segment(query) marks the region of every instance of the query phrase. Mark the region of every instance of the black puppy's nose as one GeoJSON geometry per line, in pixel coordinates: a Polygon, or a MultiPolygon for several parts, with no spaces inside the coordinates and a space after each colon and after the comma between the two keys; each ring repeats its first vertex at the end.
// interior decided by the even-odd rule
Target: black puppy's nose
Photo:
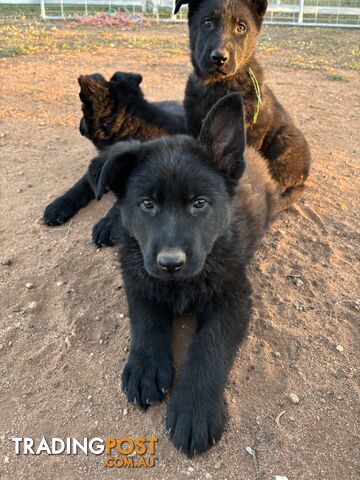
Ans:
{"type": "Polygon", "coordinates": [[[161,250],[157,256],[157,262],[160,268],[165,271],[169,273],[174,273],[182,269],[186,261],[186,255],[184,251],[180,249],[171,249],[167,250],[161,250]]]}
{"type": "Polygon", "coordinates": [[[224,49],[216,49],[218,50],[213,50],[211,54],[211,58],[214,64],[218,66],[221,66],[228,62],[229,56],[228,52],[224,49]]]}
{"type": "Polygon", "coordinates": [[[79,128],[80,132],[82,136],[86,136],[87,135],[87,131],[86,124],[84,118],[81,118],[79,128]]]}

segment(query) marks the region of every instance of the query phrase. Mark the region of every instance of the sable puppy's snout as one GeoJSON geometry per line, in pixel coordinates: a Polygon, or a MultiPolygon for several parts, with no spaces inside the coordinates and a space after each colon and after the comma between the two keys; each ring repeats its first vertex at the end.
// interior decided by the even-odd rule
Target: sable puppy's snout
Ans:
{"type": "Polygon", "coordinates": [[[161,269],[170,273],[174,273],[182,269],[185,264],[186,260],[186,255],[184,251],[180,249],[176,248],[177,249],[172,249],[162,250],[158,253],[157,258],[157,263],[160,268],[161,269]]]}
{"type": "Polygon", "coordinates": [[[220,49],[222,48],[214,50],[211,53],[211,58],[214,64],[218,66],[222,66],[222,65],[226,64],[229,58],[229,54],[227,50],[225,49],[220,49]]]}

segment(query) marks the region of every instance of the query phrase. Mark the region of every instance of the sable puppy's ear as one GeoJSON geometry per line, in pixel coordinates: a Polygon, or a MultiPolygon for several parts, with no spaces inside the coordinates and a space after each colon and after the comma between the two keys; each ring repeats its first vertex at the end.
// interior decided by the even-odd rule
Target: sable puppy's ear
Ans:
{"type": "Polygon", "coordinates": [[[141,157],[140,151],[141,149],[141,142],[119,142],[102,153],[91,162],[88,172],[89,181],[94,191],[96,199],[99,200],[108,189],[116,193],[120,193],[124,187],[127,180],[131,172],[140,161],[141,157]]]}
{"type": "Polygon", "coordinates": [[[250,0],[250,3],[252,7],[257,14],[258,16],[263,17],[266,11],[268,5],[268,1],[266,0],[250,0]]]}
{"type": "Polygon", "coordinates": [[[100,74],[96,73],[91,75],[81,75],[78,77],[78,81],[80,88],[80,95],[87,99],[92,96],[95,92],[102,91],[107,89],[107,82],[105,78],[100,74]]]}
{"type": "Polygon", "coordinates": [[[244,154],[246,143],[246,137],[244,117],[244,109],[241,95],[238,93],[231,93],[219,100],[210,110],[205,119],[201,129],[198,141],[207,151],[213,157],[213,163],[220,172],[232,182],[236,184],[245,169],[244,154]]]}
{"type": "Polygon", "coordinates": [[[189,0],[176,0],[174,12],[174,14],[177,14],[179,11],[182,5],[190,3],[189,2],[189,0]]]}
{"type": "Polygon", "coordinates": [[[109,86],[109,84],[103,76],[99,74],[94,74],[90,75],[86,75],[78,77],[78,82],[80,86],[80,91],[79,95],[81,102],[91,104],[98,118],[102,118],[107,116],[111,110],[113,103],[113,96],[109,86]]]}

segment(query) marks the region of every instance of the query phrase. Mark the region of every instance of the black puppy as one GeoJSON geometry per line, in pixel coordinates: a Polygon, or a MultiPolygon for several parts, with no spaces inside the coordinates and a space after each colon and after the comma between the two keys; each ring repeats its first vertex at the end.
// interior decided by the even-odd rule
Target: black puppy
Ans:
{"type": "Polygon", "coordinates": [[[266,161],[252,148],[245,149],[246,142],[242,101],[240,94],[230,94],[219,101],[206,116],[198,141],[190,137],[178,135],[144,143],[118,143],[95,159],[90,166],[89,177],[98,198],[108,189],[114,191],[119,198],[117,219],[121,264],[128,299],[132,336],[130,354],[122,376],[122,383],[129,400],[144,407],[163,399],[165,392],[170,389],[173,376],[171,342],[173,317],[191,311],[197,315],[197,330],[187,353],[180,377],[168,406],[166,425],[175,446],[189,455],[205,451],[220,438],[223,426],[223,394],[228,374],[239,344],[246,332],[250,316],[250,287],[245,270],[267,226],[277,212],[278,188],[268,171],[266,161]]]}
{"type": "Polygon", "coordinates": [[[189,3],[189,13],[188,17],[190,40],[191,58],[194,70],[187,82],[184,105],[186,113],[188,132],[197,137],[201,128],[201,124],[210,108],[221,98],[230,92],[240,92],[243,98],[245,109],[248,144],[259,150],[268,161],[273,178],[279,183],[282,193],[282,208],[286,208],[299,198],[304,189],[304,183],[308,176],[310,163],[310,152],[305,138],[263,80],[263,72],[254,55],[256,42],[267,6],[267,0],[176,0],[176,13],[183,4],[189,3]]]}
{"type": "MultiPolygon", "coordinates": [[[[132,73],[116,72],[108,82],[99,74],[80,76],[78,80],[81,89],[79,95],[82,102],[82,108],[83,116],[80,122],[80,133],[92,141],[99,151],[120,140],[137,139],[141,141],[178,133],[184,133],[185,129],[184,120],[184,113],[182,108],[177,102],[157,102],[151,103],[146,100],[140,86],[142,75],[132,73]]],[[[67,221],[81,208],[85,206],[94,198],[94,194],[88,182],[86,174],[79,181],[64,194],[48,205],[44,213],[44,221],[49,225],[59,225],[67,221]]],[[[93,232],[93,241],[99,245],[111,245],[111,212],[95,226],[93,232]]]]}

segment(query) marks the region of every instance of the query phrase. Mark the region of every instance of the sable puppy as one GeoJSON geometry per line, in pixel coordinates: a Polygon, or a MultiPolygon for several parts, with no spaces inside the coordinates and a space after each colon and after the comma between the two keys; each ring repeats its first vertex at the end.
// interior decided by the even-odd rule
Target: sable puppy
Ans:
{"type": "Polygon", "coordinates": [[[143,141],[177,133],[185,133],[185,124],[183,107],[178,102],[155,102],[151,103],[146,100],[140,86],[143,77],[139,74],[120,72],[116,72],[108,82],[101,74],[80,76],[78,80],[81,89],[79,96],[82,102],[82,108],[83,116],[80,122],[80,132],[90,140],[100,150],[118,141],[133,139],[143,141]]]}
{"type": "MultiPolygon", "coordinates": [[[[151,103],[146,100],[140,87],[142,75],[132,73],[116,72],[108,82],[101,74],[80,76],[78,80],[81,89],[79,95],[82,102],[82,108],[83,116],[80,122],[80,133],[92,141],[100,151],[119,140],[137,139],[141,141],[177,133],[184,133],[185,129],[184,113],[182,107],[176,102],[157,102],[151,103]]],[[[67,221],[81,208],[87,205],[94,197],[93,191],[89,185],[87,175],[84,175],[79,181],[64,194],[47,206],[44,213],[44,221],[49,225],[59,225],[67,221]]],[[[99,245],[111,245],[111,210],[108,215],[97,224],[93,231],[93,241],[99,245]]]]}
{"type": "Polygon", "coordinates": [[[304,189],[304,183],[308,176],[310,164],[310,154],[308,145],[302,133],[294,124],[290,116],[284,109],[264,81],[262,68],[255,59],[254,50],[267,5],[267,0],[176,0],[176,13],[183,4],[189,4],[189,13],[188,17],[191,57],[194,70],[188,79],[184,102],[188,131],[196,137],[200,131],[202,122],[210,108],[221,98],[230,92],[241,92],[244,101],[248,144],[260,152],[268,161],[273,178],[279,183],[282,193],[282,208],[286,208],[299,198],[304,189]]]}
{"type": "Polygon", "coordinates": [[[89,178],[98,199],[108,189],[114,191],[119,199],[113,220],[119,240],[121,265],[128,301],[132,336],[130,353],[122,375],[122,386],[129,399],[145,408],[162,399],[171,386],[173,377],[171,342],[173,317],[192,311],[197,316],[197,330],[187,353],[180,377],[168,405],[166,427],[176,447],[189,455],[205,451],[219,439],[223,428],[223,393],[229,371],[240,342],[245,336],[250,316],[250,289],[246,268],[268,225],[277,212],[279,195],[277,185],[269,173],[266,161],[251,147],[246,149],[243,107],[240,94],[234,93],[224,97],[214,105],[206,117],[197,141],[190,136],[177,135],[143,143],[133,142],[116,144],[93,161],[89,170],[89,178]]]}

